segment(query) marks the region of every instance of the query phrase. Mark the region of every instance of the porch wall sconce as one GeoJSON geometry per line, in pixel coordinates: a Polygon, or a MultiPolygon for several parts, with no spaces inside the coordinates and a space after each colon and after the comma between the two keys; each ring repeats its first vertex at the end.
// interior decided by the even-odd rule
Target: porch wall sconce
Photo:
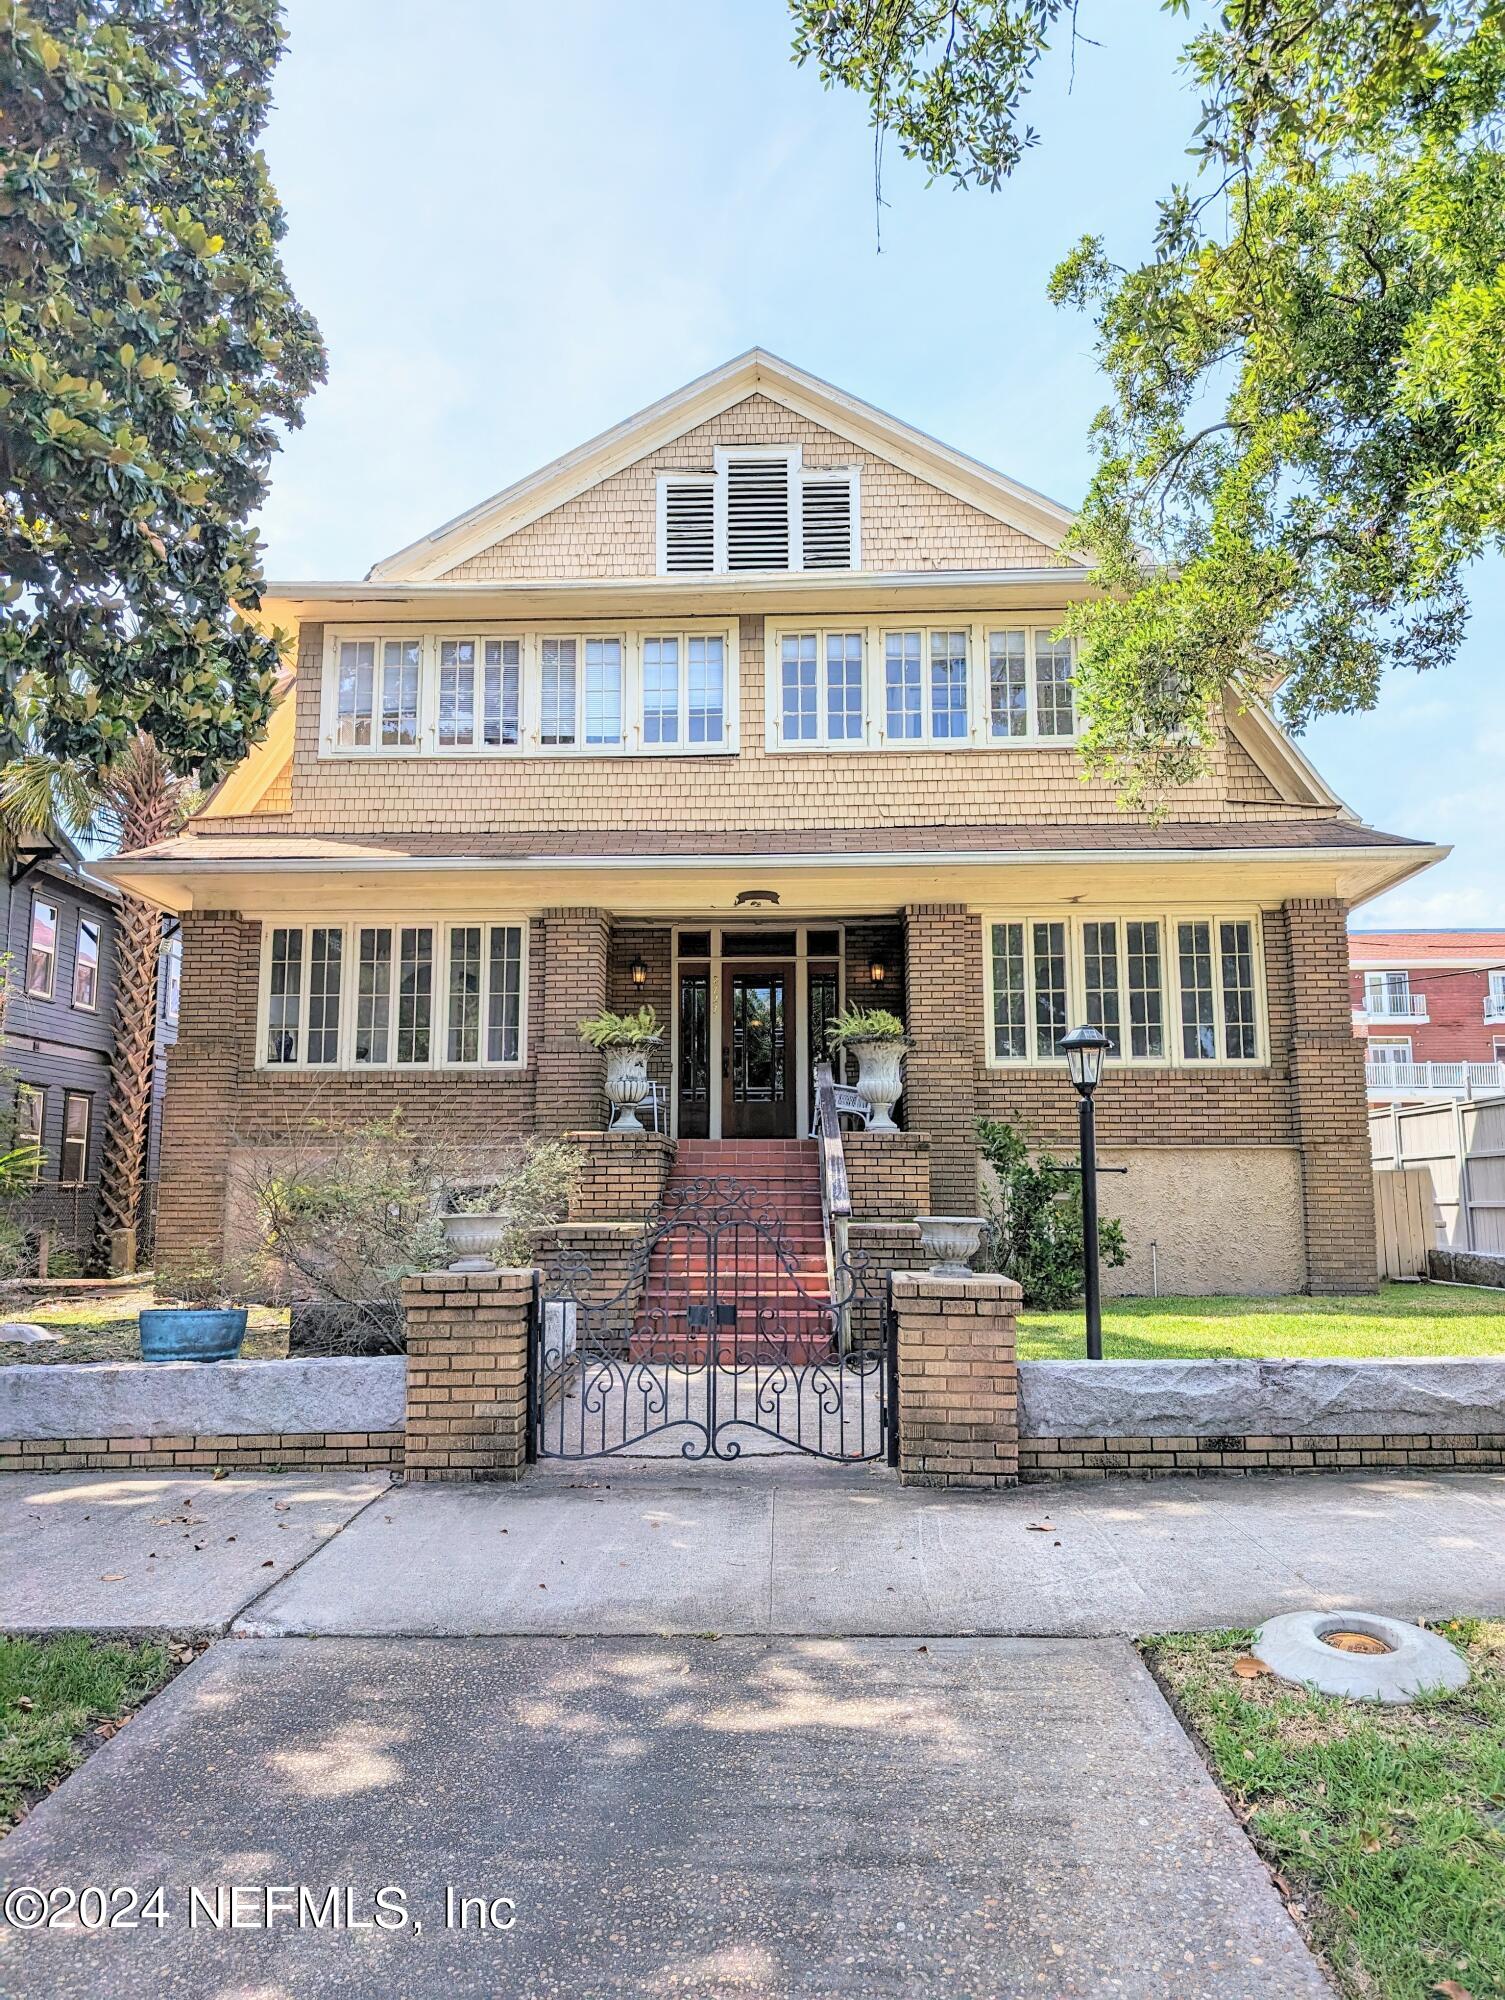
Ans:
{"type": "Polygon", "coordinates": [[[635,957],[630,966],[629,971],[631,982],[635,988],[642,988],[646,983],[648,974],[646,965],[641,957],[635,957]]]}
{"type": "Polygon", "coordinates": [[[886,980],[886,965],[882,960],[874,959],[871,963],[869,969],[870,982],[875,986],[882,986],[886,980]]]}

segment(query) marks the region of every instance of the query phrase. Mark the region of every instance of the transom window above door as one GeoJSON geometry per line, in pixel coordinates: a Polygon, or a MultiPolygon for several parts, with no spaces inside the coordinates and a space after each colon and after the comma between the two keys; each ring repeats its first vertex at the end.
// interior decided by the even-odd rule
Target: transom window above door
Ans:
{"type": "Polygon", "coordinates": [[[394,635],[335,629],[326,636],[320,754],[331,756],[716,754],[737,749],[737,629],[735,625],[699,621],[663,626],[636,625],[394,635]]]}
{"type": "Polygon", "coordinates": [[[1054,637],[1051,623],[1022,624],[991,619],[942,624],[858,621],[843,624],[798,626],[768,621],[766,746],[770,749],[884,748],[970,748],[1073,743],[1079,727],[1074,698],[1075,644],[1054,637]]]}

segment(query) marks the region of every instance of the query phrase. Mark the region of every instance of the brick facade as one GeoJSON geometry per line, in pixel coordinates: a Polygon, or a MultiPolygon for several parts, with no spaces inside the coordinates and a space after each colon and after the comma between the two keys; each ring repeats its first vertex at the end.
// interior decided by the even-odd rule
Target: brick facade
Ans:
{"type": "Polygon", "coordinates": [[[978,1200],[975,1124],[978,1113],[977,1083],[982,1045],[982,994],[981,920],[961,904],[914,905],[904,911],[910,1048],[906,1063],[905,1123],[912,1129],[931,1136],[930,1197],[937,1213],[975,1214],[978,1200]]]}
{"type": "Polygon", "coordinates": [[[1353,1038],[1346,985],[1347,937],[1344,906],[1334,900],[1300,900],[1285,905],[1291,947],[1292,1023],[1291,1073],[1296,1131],[1301,1149],[1309,1288],[1314,1292],[1372,1291],[1377,1288],[1374,1212],[1362,1047],[1353,1038]]]}
{"type": "Polygon", "coordinates": [[[205,1471],[293,1471],[311,1468],[401,1471],[405,1439],[402,1431],[362,1433],[285,1433],[246,1435],[195,1435],[0,1441],[0,1471],[29,1473],[96,1470],[205,1471]]]}
{"type": "Polygon", "coordinates": [[[671,1137],[652,1133],[632,1134],[593,1130],[566,1134],[569,1145],[580,1153],[583,1163],[570,1204],[571,1222],[618,1221],[647,1218],[659,1208],[674,1160],[677,1145],[671,1137]]]}
{"type": "Polygon", "coordinates": [[[898,1352],[900,1478],[905,1484],[992,1489],[1019,1483],[1019,1404],[1015,1322],[1022,1289],[1011,1279],[994,1276],[945,1278],[910,1272],[896,1274],[891,1281],[898,1352]]]}
{"type": "Polygon", "coordinates": [[[930,1213],[930,1138],[922,1132],[908,1132],[892,1135],[855,1131],[844,1136],[844,1151],[854,1217],[864,1221],[896,1221],[910,1224],[918,1214],[930,1213]]]}
{"type": "Polygon", "coordinates": [[[1020,1476],[1023,1483],[1132,1477],[1199,1476],[1242,1476],[1250,1473],[1421,1469],[1467,1471],[1505,1467],[1505,1434],[1312,1434],[1232,1436],[1218,1439],[1168,1435],[1120,1438],[1088,1437],[1022,1437],[1019,1444],[1020,1476]]]}

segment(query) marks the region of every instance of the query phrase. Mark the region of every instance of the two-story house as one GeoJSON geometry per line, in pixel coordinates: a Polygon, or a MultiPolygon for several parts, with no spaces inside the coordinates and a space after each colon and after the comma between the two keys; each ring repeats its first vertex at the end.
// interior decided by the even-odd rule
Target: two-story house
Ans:
{"type": "MultiPolygon", "coordinates": [[[[4,1062],[12,1143],[37,1147],[35,1185],[18,1203],[19,1216],[33,1229],[51,1229],[57,1248],[83,1259],[90,1255],[114,1052],[116,935],[120,892],[88,863],[66,834],[54,827],[45,834],[25,837],[6,875],[4,1062]]],[[[154,1183],[160,1157],[160,1116],[165,1083],[164,1051],[177,1038],[178,946],[175,922],[164,946],[164,971],[159,987],[153,1102],[148,1131],[148,1181],[154,1183]]],[[[150,1242],[150,1201],[141,1221],[144,1245],[150,1242]]]]}
{"type": "Polygon", "coordinates": [[[670,1133],[710,1143],[805,1133],[824,1022],[843,1002],[882,1003],[904,1016],[912,1039],[901,1118],[926,1147],[932,1208],[973,1213],[979,1201],[978,1119],[1006,1118],[1071,1149],[1076,1115],[1059,1043],[1076,1022],[1101,1023],[1115,1048],[1098,1100],[1108,1159],[1130,1167],[1106,1200],[1127,1222],[1133,1254],[1122,1281],[1182,1290],[1373,1287],[1375,1271],[1363,1070],[1347,998],[1346,911],[1434,861],[1442,850],[1372,830],[1349,813],[1257,701],[1228,705],[1207,772],[1155,820],[1083,776],[1071,646],[1054,636],[1065,608],[1095,588],[1067,509],[769,354],[752,350],[379,562],[364,580],[274,585],[266,612],[298,635],[296,685],[262,744],[179,838],[110,863],[111,877],[182,915],[185,1030],[170,1064],[160,1230],[164,1257],[218,1248],[236,1228],[237,1160],[284,1142],[291,1123],[403,1112],[475,1138],[600,1128],[602,1063],[577,1038],[581,1015],[651,1001],[668,1027],[659,1067],[670,1133]]]}
{"type": "Polygon", "coordinates": [[[1477,1096],[1505,1094],[1505,931],[1479,929],[1428,931],[1353,931],[1350,937],[1350,984],[1354,1031],[1364,1044],[1370,1096],[1388,1102],[1398,1097],[1477,1096]]]}

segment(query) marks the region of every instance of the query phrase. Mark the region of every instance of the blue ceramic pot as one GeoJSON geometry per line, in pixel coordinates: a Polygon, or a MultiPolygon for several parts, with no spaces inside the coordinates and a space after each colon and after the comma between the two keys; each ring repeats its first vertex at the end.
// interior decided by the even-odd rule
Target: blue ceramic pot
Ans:
{"type": "Polygon", "coordinates": [[[159,1308],[140,1311],[138,1321],[142,1359],[147,1362],[212,1361],[233,1360],[239,1355],[247,1327],[247,1309],[223,1309],[159,1308]]]}

